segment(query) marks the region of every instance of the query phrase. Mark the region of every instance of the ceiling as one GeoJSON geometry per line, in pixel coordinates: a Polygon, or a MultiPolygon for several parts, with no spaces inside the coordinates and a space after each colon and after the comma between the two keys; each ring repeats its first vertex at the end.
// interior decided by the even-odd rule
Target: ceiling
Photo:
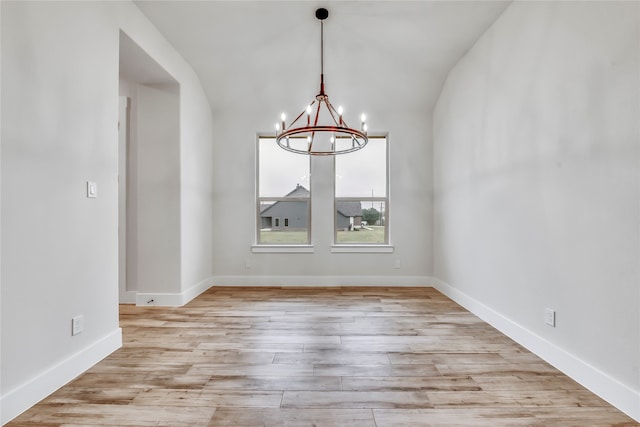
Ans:
{"type": "Polygon", "coordinates": [[[213,110],[273,112],[275,118],[284,109],[293,113],[299,111],[314,98],[319,89],[320,61],[320,23],[314,16],[318,6],[329,9],[329,17],[325,22],[325,75],[326,91],[334,105],[345,105],[345,112],[376,111],[415,109],[430,111],[437,99],[448,72],[511,2],[509,1],[201,1],[145,1],[135,2],[140,9],[192,66],[200,78],[213,110]]]}

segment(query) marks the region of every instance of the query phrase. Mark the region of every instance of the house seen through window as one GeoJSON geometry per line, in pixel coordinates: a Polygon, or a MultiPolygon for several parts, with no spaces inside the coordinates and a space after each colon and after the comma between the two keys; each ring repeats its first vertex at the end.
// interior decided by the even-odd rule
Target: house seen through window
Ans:
{"type": "Polygon", "coordinates": [[[388,244],[388,230],[387,226],[388,216],[388,146],[386,137],[369,137],[369,143],[365,148],[352,155],[335,156],[335,244],[388,244]]]}
{"type": "MultiPolygon", "coordinates": [[[[314,201],[323,205],[334,204],[333,240],[336,245],[388,244],[388,213],[389,209],[388,186],[388,139],[383,136],[370,136],[366,147],[356,152],[328,158],[324,157],[319,160],[333,162],[334,177],[329,176],[321,177],[321,181],[333,186],[334,199],[314,201]]],[[[274,137],[258,137],[257,243],[269,245],[311,244],[311,188],[310,177],[311,157],[293,153],[282,149],[276,143],[274,137]]],[[[319,232],[332,233],[331,228],[319,232]]],[[[323,168],[323,172],[331,173],[330,169],[323,168]]]]}
{"type": "Polygon", "coordinates": [[[310,240],[310,161],[309,157],[291,153],[280,148],[273,137],[259,137],[258,142],[258,197],[257,201],[258,221],[257,240],[258,244],[308,244],[310,240]]]}

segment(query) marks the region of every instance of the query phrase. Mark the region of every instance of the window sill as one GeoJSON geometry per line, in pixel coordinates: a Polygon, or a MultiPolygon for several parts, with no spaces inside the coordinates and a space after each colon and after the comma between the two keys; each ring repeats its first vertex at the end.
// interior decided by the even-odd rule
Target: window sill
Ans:
{"type": "Polygon", "coordinates": [[[334,245],[330,248],[332,253],[393,253],[394,247],[390,245],[366,245],[334,245]]]}
{"type": "Polygon", "coordinates": [[[311,245],[252,245],[252,253],[314,253],[314,247],[311,245]]]}

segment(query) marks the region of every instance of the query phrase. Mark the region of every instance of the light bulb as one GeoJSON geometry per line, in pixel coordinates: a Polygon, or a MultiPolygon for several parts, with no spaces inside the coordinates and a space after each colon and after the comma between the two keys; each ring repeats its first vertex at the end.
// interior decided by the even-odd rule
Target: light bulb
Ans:
{"type": "Polygon", "coordinates": [[[365,124],[367,123],[363,124],[363,130],[366,134],[368,128],[367,124],[365,124]]]}
{"type": "Polygon", "coordinates": [[[339,106],[337,112],[338,110],[338,114],[341,115],[343,114],[343,107],[341,106],[339,106]]]}
{"type": "Polygon", "coordinates": [[[281,120],[284,121],[285,121],[286,117],[286,115],[287,114],[283,113],[281,115],[281,120]]]}
{"type": "Polygon", "coordinates": [[[275,130],[278,131],[279,131],[280,127],[280,126],[277,122],[275,125],[275,130]]]}
{"type": "Polygon", "coordinates": [[[312,110],[312,109],[311,105],[308,105],[306,109],[307,114],[310,115],[312,110]]]}
{"type": "Polygon", "coordinates": [[[366,115],[363,113],[361,116],[361,121],[364,122],[366,121],[366,115]]]}

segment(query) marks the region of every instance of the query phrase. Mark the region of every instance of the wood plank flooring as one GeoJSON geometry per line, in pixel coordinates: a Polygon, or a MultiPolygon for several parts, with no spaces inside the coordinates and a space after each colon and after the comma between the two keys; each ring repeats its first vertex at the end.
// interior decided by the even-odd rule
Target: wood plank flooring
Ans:
{"type": "Polygon", "coordinates": [[[10,423],[7,426],[245,426],[339,426],[360,427],[425,426],[637,426],[635,422],[432,288],[213,288],[182,308],[120,306],[124,347],[10,423]]]}

